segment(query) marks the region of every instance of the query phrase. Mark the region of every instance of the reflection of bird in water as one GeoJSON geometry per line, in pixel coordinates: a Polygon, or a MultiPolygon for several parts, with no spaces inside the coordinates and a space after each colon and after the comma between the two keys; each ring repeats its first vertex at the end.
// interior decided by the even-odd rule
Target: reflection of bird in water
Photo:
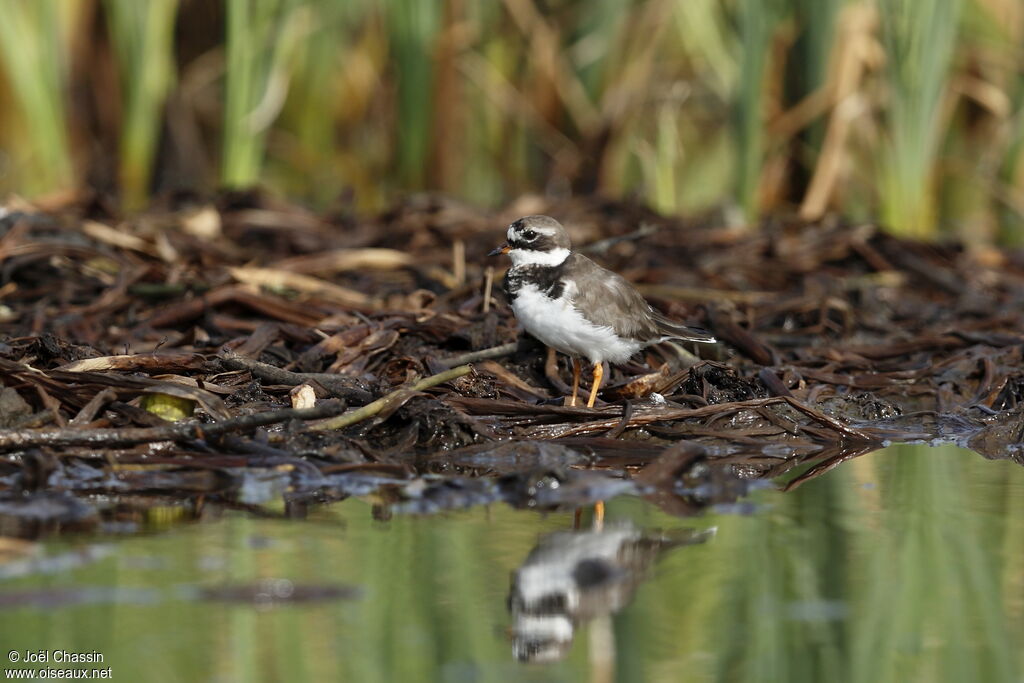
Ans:
{"type": "Polygon", "coordinates": [[[512,618],[513,653],[519,661],[557,661],[568,653],[577,627],[584,622],[617,612],[628,604],[637,585],[647,578],[647,570],[662,552],[678,546],[702,543],[713,535],[716,530],[681,530],[669,533],[647,533],[627,523],[613,525],[601,530],[576,532],[560,531],[543,537],[513,576],[508,603],[512,618]]]}

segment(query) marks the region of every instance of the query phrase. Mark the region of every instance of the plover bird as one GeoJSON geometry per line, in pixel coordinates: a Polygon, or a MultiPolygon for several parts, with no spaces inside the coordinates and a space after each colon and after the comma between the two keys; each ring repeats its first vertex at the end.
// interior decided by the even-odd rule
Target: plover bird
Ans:
{"type": "Polygon", "coordinates": [[[568,233],[558,221],[542,214],[522,217],[508,227],[506,243],[493,250],[490,255],[508,254],[513,262],[505,277],[505,288],[517,319],[526,331],[545,344],[572,357],[573,368],[572,394],[568,405],[576,405],[581,370],[580,357],[587,358],[593,365],[593,381],[587,405],[593,407],[603,376],[603,362],[623,363],[640,350],[652,344],[673,339],[709,343],[717,341],[708,332],[672,321],[654,309],[628,281],[573,250],[568,233]]]}

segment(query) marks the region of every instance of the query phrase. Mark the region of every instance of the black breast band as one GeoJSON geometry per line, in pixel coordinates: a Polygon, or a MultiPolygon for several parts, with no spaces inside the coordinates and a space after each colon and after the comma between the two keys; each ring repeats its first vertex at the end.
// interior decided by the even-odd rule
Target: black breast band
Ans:
{"type": "Polygon", "coordinates": [[[564,291],[564,283],[562,279],[563,263],[555,266],[537,265],[524,265],[511,268],[506,275],[504,285],[509,299],[514,301],[520,289],[525,285],[534,285],[550,299],[557,299],[561,297],[564,291]]]}

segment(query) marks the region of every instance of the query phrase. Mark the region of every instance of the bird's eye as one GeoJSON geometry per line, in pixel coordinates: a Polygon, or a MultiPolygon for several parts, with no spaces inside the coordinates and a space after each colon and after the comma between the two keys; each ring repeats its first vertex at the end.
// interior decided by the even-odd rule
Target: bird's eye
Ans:
{"type": "Polygon", "coordinates": [[[537,232],[527,229],[522,234],[523,238],[529,241],[534,240],[537,236],[537,232]]]}

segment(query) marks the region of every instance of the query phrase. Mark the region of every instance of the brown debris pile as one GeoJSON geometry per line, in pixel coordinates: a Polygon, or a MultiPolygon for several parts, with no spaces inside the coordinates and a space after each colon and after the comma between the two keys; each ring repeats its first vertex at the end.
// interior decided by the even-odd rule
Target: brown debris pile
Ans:
{"type": "Polygon", "coordinates": [[[342,213],[322,216],[255,194],[231,194],[209,204],[188,203],[120,222],[87,203],[0,209],[0,520],[93,524],[114,514],[81,501],[92,493],[144,505],[166,500],[248,507],[284,496],[291,514],[311,503],[376,492],[393,509],[423,511],[495,501],[542,508],[581,504],[627,491],[681,513],[736,496],[718,473],[745,480],[777,476],[807,464],[790,486],[890,440],[947,439],[970,445],[989,457],[1023,458],[1021,448],[1024,393],[1024,255],[903,242],[866,225],[766,223],[758,232],[727,229],[710,220],[688,222],[598,200],[552,203],[529,197],[495,215],[433,197],[419,197],[369,220],[342,213]],[[569,365],[519,333],[499,293],[502,262],[484,257],[513,218],[540,211],[560,218],[587,253],[631,279],[667,315],[711,329],[724,343],[696,348],[662,345],[610,373],[596,409],[562,406],[569,365]],[[686,484],[697,472],[717,486],[686,484]]]}

